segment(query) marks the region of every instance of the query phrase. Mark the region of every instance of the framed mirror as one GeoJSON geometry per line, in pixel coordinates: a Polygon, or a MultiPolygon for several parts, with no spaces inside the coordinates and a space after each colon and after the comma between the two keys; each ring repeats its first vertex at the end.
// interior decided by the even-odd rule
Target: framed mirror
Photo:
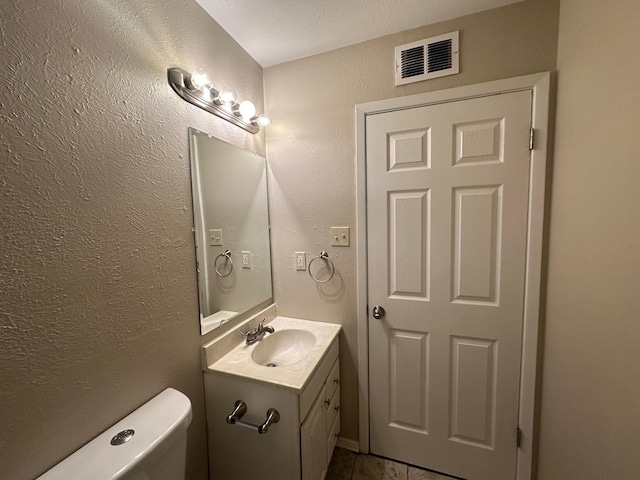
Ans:
{"type": "Polygon", "coordinates": [[[190,127],[189,132],[194,220],[200,313],[201,335],[205,334],[262,303],[272,298],[269,229],[266,172],[266,162],[263,157],[198,131],[190,127]]]}

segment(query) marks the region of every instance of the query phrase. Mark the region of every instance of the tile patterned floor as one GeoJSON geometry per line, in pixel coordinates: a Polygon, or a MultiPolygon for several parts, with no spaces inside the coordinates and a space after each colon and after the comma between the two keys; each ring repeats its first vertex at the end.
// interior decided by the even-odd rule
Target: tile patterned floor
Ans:
{"type": "Polygon", "coordinates": [[[343,448],[336,448],[333,454],[326,478],[326,480],[454,480],[452,477],[421,469],[383,458],[371,455],[359,454],[343,448]]]}

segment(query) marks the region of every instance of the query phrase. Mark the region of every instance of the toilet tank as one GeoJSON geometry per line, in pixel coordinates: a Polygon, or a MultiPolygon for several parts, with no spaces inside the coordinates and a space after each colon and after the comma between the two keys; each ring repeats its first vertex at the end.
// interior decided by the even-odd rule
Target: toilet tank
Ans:
{"type": "Polygon", "coordinates": [[[184,480],[186,461],[186,432],[192,418],[191,403],[185,395],[174,389],[168,388],[104,432],[38,478],[40,480],[184,480]],[[126,431],[134,431],[119,436],[121,444],[114,445],[118,440],[111,441],[117,434],[126,431]]]}

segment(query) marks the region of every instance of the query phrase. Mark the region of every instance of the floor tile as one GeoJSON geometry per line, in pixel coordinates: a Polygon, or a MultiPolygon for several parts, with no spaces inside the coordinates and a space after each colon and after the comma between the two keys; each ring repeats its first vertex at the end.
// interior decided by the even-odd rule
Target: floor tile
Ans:
{"type": "Polygon", "coordinates": [[[407,465],[370,455],[357,455],[352,480],[407,480],[407,465]]]}
{"type": "Polygon", "coordinates": [[[434,472],[429,471],[420,469],[415,467],[409,466],[408,469],[408,480],[454,480],[454,478],[434,472]]]}
{"type": "Polygon", "coordinates": [[[351,480],[355,464],[356,458],[358,454],[346,449],[337,447],[334,451],[327,473],[326,480],[351,480]]]}

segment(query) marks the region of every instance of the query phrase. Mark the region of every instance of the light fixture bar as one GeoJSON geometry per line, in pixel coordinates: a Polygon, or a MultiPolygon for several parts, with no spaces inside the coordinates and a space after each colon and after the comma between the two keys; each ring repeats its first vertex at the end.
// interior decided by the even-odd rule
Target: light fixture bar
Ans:
{"type": "MultiPolygon", "coordinates": [[[[249,120],[235,114],[232,109],[223,104],[218,104],[214,101],[215,95],[206,95],[202,89],[191,89],[189,81],[191,74],[183,69],[177,68],[170,68],[167,70],[168,76],[168,82],[176,93],[184,100],[237,126],[253,134],[259,133],[260,126],[249,120]]],[[[212,90],[211,93],[217,93],[212,90]]]]}

